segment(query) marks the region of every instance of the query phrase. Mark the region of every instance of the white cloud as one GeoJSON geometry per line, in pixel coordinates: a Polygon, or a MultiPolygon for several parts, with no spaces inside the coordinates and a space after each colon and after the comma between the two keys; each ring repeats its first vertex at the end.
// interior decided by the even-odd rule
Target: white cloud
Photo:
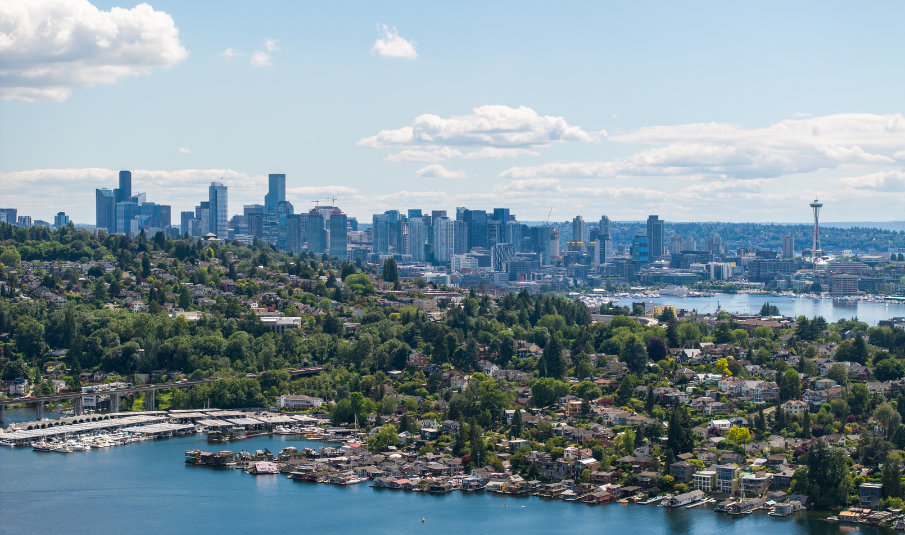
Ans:
{"type": "Polygon", "coordinates": [[[418,55],[415,49],[415,43],[400,37],[395,26],[391,29],[386,25],[378,25],[378,31],[381,31],[383,38],[378,38],[372,48],[370,53],[385,57],[412,59],[416,59],[418,55]]]}
{"type": "Polygon", "coordinates": [[[279,51],[280,49],[278,45],[277,44],[277,40],[269,38],[265,40],[265,48],[269,51],[273,52],[274,51],[279,51]]]}
{"type": "Polygon", "coordinates": [[[446,147],[434,147],[429,150],[407,149],[395,154],[391,154],[386,157],[386,161],[397,162],[433,162],[444,161],[450,158],[463,156],[460,151],[446,147]]]}
{"type": "Polygon", "coordinates": [[[250,63],[253,67],[260,67],[271,66],[271,54],[261,51],[257,51],[252,54],[251,58],[250,63]]]}
{"type": "Polygon", "coordinates": [[[596,141],[602,133],[589,133],[576,126],[569,125],[562,117],[540,116],[533,109],[523,106],[513,108],[503,105],[486,105],[473,109],[472,115],[456,116],[447,119],[431,114],[424,114],[416,118],[413,125],[393,130],[384,130],[376,135],[361,139],[356,145],[367,148],[383,148],[395,145],[408,146],[442,145],[533,149],[567,141],[596,141]]]}
{"type": "Polygon", "coordinates": [[[0,2],[0,98],[31,101],[44,100],[64,101],[70,96],[72,88],[114,83],[122,77],[148,74],[155,68],[170,68],[187,57],[188,52],[179,41],[179,31],[170,15],[143,3],[131,9],[115,8],[103,12],[86,0],[29,0],[21,2],[10,1],[0,2]]]}
{"type": "Polygon", "coordinates": [[[463,157],[467,159],[492,159],[499,160],[505,157],[513,157],[521,155],[540,156],[539,152],[533,150],[521,148],[506,148],[486,147],[479,150],[465,154],[463,157]]]}
{"type": "Polygon", "coordinates": [[[872,190],[887,192],[905,192],[905,173],[901,170],[894,170],[896,171],[874,173],[867,175],[856,177],[846,177],[839,180],[848,188],[872,190]]]}
{"type": "Polygon", "coordinates": [[[794,114],[793,112],[793,117],[797,117],[802,118],[807,117],[811,117],[812,115],[811,113],[803,112],[795,112],[794,114]]]}
{"type": "Polygon", "coordinates": [[[850,166],[882,166],[891,164],[905,146],[905,119],[902,115],[840,114],[801,120],[785,120],[765,128],[745,129],[737,125],[716,123],[647,127],[631,133],[609,136],[610,141],[621,143],[659,145],[663,147],[642,150],[626,158],[602,162],[575,162],[551,163],[536,167],[513,167],[499,176],[513,178],[550,177],[574,177],[605,178],[643,176],[668,176],[680,178],[741,178],[773,178],[785,175],[850,166]]]}
{"type": "Polygon", "coordinates": [[[894,153],[893,156],[894,159],[905,159],[905,150],[901,150],[894,153]]]}
{"type": "Polygon", "coordinates": [[[468,177],[463,170],[453,171],[445,168],[441,165],[437,164],[433,164],[416,171],[416,175],[423,178],[459,179],[468,177]]]}
{"type": "Polygon", "coordinates": [[[226,58],[228,63],[232,58],[236,56],[242,55],[243,54],[236,52],[233,48],[229,48],[220,54],[220,55],[226,58]]]}
{"type": "Polygon", "coordinates": [[[191,152],[191,150],[187,148],[183,147],[180,147],[178,150],[179,153],[182,153],[187,154],[191,152]]]}

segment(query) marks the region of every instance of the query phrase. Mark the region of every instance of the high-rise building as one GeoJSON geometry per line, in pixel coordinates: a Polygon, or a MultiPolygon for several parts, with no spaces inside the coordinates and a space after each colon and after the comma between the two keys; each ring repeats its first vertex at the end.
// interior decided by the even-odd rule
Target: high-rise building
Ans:
{"type": "Polygon", "coordinates": [[[116,233],[125,234],[132,236],[137,232],[138,225],[136,219],[138,215],[138,204],[134,202],[121,202],[116,204],[116,233]]]}
{"type": "Polygon", "coordinates": [[[686,236],[684,239],[684,251],[696,251],[697,249],[696,242],[694,238],[690,236],[686,236]]]}
{"type": "Polygon", "coordinates": [[[680,253],[683,249],[684,245],[684,241],[682,236],[677,235],[673,235],[670,239],[670,254],[676,254],[680,253]]]}
{"type": "Polygon", "coordinates": [[[455,254],[455,232],[456,222],[444,216],[434,217],[434,245],[433,250],[435,263],[444,264],[449,261],[453,254],[455,254]]]}
{"type": "Polygon", "coordinates": [[[783,258],[785,259],[794,258],[794,235],[787,235],[783,237],[783,258]]]}
{"type": "Polygon", "coordinates": [[[0,208],[0,222],[9,224],[14,226],[17,222],[17,208],[0,208]]]}
{"type": "Polygon", "coordinates": [[[411,256],[412,262],[424,262],[425,238],[425,231],[424,218],[418,216],[416,217],[410,217],[407,223],[408,239],[408,252],[411,256]]]}
{"type": "Polygon", "coordinates": [[[212,182],[209,188],[209,207],[210,211],[209,222],[210,227],[208,231],[214,234],[219,238],[224,240],[227,238],[228,220],[228,206],[227,187],[219,182],[212,182]]]}
{"type": "Polygon", "coordinates": [[[417,218],[423,217],[422,216],[422,210],[420,209],[410,209],[407,211],[407,215],[408,219],[417,218]]]}
{"type": "Polygon", "coordinates": [[[309,213],[306,219],[306,230],[307,248],[308,252],[315,254],[323,254],[326,250],[326,233],[324,217],[318,210],[312,209],[309,213]]]}
{"type": "Polygon", "coordinates": [[[631,249],[632,261],[640,263],[648,263],[651,261],[650,252],[650,231],[647,234],[639,232],[635,234],[631,249]]]}
{"type": "Polygon", "coordinates": [[[717,255],[723,254],[722,242],[721,237],[717,235],[713,235],[705,238],[705,250],[709,250],[712,254],[717,255]]]}
{"type": "Polygon", "coordinates": [[[578,215],[573,218],[572,225],[572,241],[577,242],[582,242],[582,251],[588,251],[589,233],[589,229],[587,223],[584,221],[582,216],[578,215]]]}
{"type": "Polygon", "coordinates": [[[116,232],[115,200],[114,196],[114,192],[108,189],[96,189],[96,225],[97,229],[102,229],[111,234],[116,232]]]}
{"type": "Polygon", "coordinates": [[[607,216],[603,215],[600,220],[599,225],[598,233],[601,238],[607,237],[608,238],[612,236],[611,231],[611,225],[610,220],[607,216]]]}
{"type": "Polygon", "coordinates": [[[510,221],[511,217],[509,208],[494,208],[493,213],[492,220],[500,221],[504,224],[510,221]]]}
{"type": "Polygon", "coordinates": [[[118,191],[119,193],[116,202],[127,202],[132,196],[132,176],[130,171],[121,170],[119,173],[119,186],[118,191]]]}
{"type": "Polygon", "coordinates": [[[190,236],[196,237],[200,237],[209,232],[210,232],[210,201],[202,201],[195,209],[195,219],[198,223],[192,227],[191,226],[190,236]]]}
{"type": "Polygon", "coordinates": [[[650,215],[647,221],[647,231],[648,241],[649,261],[653,261],[658,258],[663,254],[663,222],[655,215],[650,215]]]}
{"type": "Polygon", "coordinates": [[[265,206],[266,212],[271,213],[279,202],[285,201],[285,174],[269,174],[268,179],[268,183],[269,187],[268,192],[265,196],[265,206]]]}
{"type": "Polygon", "coordinates": [[[330,231],[329,242],[330,240],[329,254],[340,259],[348,259],[347,240],[347,216],[336,207],[331,213],[329,221],[330,231]]]}
{"type": "Polygon", "coordinates": [[[270,243],[274,243],[279,250],[290,250],[288,246],[287,219],[289,216],[294,215],[294,206],[288,201],[281,201],[275,206],[272,214],[269,213],[264,215],[265,221],[265,239],[270,243]]]}
{"type": "Polygon", "coordinates": [[[192,222],[197,221],[195,218],[195,211],[182,211],[180,214],[180,234],[185,235],[190,234],[191,230],[192,222]]]}
{"type": "Polygon", "coordinates": [[[67,226],[70,220],[69,216],[68,216],[63,212],[58,212],[54,218],[54,227],[59,228],[67,226]]]}
{"type": "Polygon", "coordinates": [[[487,212],[483,210],[470,210],[466,209],[463,214],[463,219],[468,226],[468,251],[476,247],[487,248],[488,244],[487,212]]]}
{"type": "Polygon", "coordinates": [[[21,216],[21,215],[17,217],[17,226],[24,228],[31,228],[33,225],[31,216],[21,216]]]}
{"type": "Polygon", "coordinates": [[[287,216],[286,221],[287,249],[295,254],[299,254],[304,251],[304,246],[306,235],[307,214],[293,214],[287,216]]]}

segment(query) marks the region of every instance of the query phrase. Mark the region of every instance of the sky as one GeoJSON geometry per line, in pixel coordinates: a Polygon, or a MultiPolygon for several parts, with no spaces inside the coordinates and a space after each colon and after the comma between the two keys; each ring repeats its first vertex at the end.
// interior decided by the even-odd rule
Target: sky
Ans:
{"type": "Polygon", "coordinates": [[[148,201],[172,205],[174,218],[207,198],[207,186],[216,179],[229,187],[230,214],[241,213],[243,204],[263,203],[268,172],[287,174],[287,198],[299,213],[332,202],[364,223],[386,210],[510,207],[520,221],[612,218],[638,221],[653,213],[668,221],[807,222],[813,198],[824,202],[823,221],[888,221],[905,219],[905,49],[900,45],[905,2],[780,2],[303,2],[155,1],[149,4],[79,0],[6,0],[0,3],[0,205],[44,221],[63,210],[77,223],[94,223],[94,188],[115,188],[118,169],[133,171],[133,192],[146,192],[148,201]]]}

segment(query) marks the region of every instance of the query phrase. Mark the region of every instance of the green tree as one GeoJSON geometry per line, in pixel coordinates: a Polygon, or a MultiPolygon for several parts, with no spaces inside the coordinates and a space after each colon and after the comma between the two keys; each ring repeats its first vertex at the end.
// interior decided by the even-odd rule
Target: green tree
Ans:
{"type": "Polygon", "coordinates": [[[809,410],[805,410],[804,414],[802,415],[801,422],[801,438],[806,440],[810,439],[812,435],[811,428],[811,418],[809,410]]]}
{"type": "Polygon", "coordinates": [[[677,319],[670,309],[665,309],[670,311],[670,316],[667,325],[667,342],[670,348],[676,348],[681,347],[678,323],[677,319]]]}
{"type": "Polygon", "coordinates": [[[180,308],[184,310],[188,310],[191,306],[192,302],[192,298],[186,286],[182,286],[179,292],[178,299],[178,303],[180,308]]]}
{"type": "Polygon", "coordinates": [[[551,405],[560,397],[567,395],[570,390],[570,384],[551,378],[541,378],[534,382],[531,387],[533,404],[537,407],[545,407],[551,405]]]}
{"type": "Polygon", "coordinates": [[[626,374],[623,378],[617,391],[616,395],[615,404],[618,406],[624,406],[628,404],[631,398],[633,390],[633,382],[631,374],[626,374]]]}
{"type": "Polygon", "coordinates": [[[849,393],[848,403],[853,415],[862,416],[870,406],[870,394],[868,389],[864,383],[855,383],[852,387],[849,393]]]}
{"type": "Polygon", "coordinates": [[[847,454],[841,447],[827,447],[823,442],[818,440],[812,443],[808,451],[808,476],[809,482],[812,486],[810,494],[816,505],[824,508],[846,505],[851,481],[848,475],[847,454]]]}
{"type": "Polygon", "coordinates": [[[0,263],[7,267],[17,268],[21,260],[21,255],[15,247],[6,247],[0,255],[0,263]]]}
{"type": "Polygon", "coordinates": [[[886,497],[902,498],[902,479],[901,464],[897,455],[889,455],[884,465],[882,475],[883,492],[886,497]]]}
{"type": "Polygon", "coordinates": [[[391,257],[386,259],[384,263],[382,274],[382,280],[389,282],[398,282],[399,280],[398,267],[394,258],[391,257]]]}
{"type": "Polygon", "coordinates": [[[869,357],[869,355],[866,343],[864,339],[860,333],[858,333],[854,340],[852,348],[852,360],[862,365],[866,363],[869,357]]]}
{"type": "Polygon", "coordinates": [[[683,407],[677,404],[671,408],[669,419],[669,426],[667,430],[667,447],[674,452],[684,453],[692,450],[694,446],[693,430],[689,420],[688,411],[683,407]]]}
{"type": "Polygon", "coordinates": [[[836,382],[838,385],[843,386],[847,385],[849,381],[848,372],[846,368],[843,364],[839,363],[834,363],[829,369],[827,373],[827,377],[832,380],[836,382]]]}
{"type": "Polygon", "coordinates": [[[368,442],[369,451],[373,453],[381,452],[387,450],[389,446],[396,446],[399,440],[397,428],[391,424],[384,424],[381,428],[368,442]]]}
{"type": "Polygon", "coordinates": [[[647,395],[645,403],[645,412],[650,415],[655,405],[655,398],[653,386],[652,385],[648,387],[647,395]]]}
{"type": "Polygon", "coordinates": [[[523,430],[523,420],[520,408],[516,408],[512,420],[512,434],[517,438],[521,437],[523,430]]]}
{"type": "Polygon", "coordinates": [[[795,369],[789,368],[784,375],[780,385],[780,398],[787,400],[797,399],[800,397],[801,385],[799,374],[795,369]]]}
{"type": "Polygon", "coordinates": [[[564,356],[562,338],[560,333],[556,332],[543,351],[542,358],[543,369],[547,377],[559,379],[566,375],[568,364],[564,356]]]}
{"type": "Polygon", "coordinates": [[[44,325],[38,322],[33,318],[29,316],[23,316],[16,322],[14,332],[16,347],[18,351],[31,358],[36,358],[41,356],[46,348],[44,339],[45,329],[44,325]]]}
{"type": "Polygon", "coordinates": [[[472,466],[479,467],[485,460],[485,444],[483,438],[483,432],[481,428],[478,424],[476,417],[471,417],[469,424],[469,430],[470,434],[469,441],[469,450],[472,466]]]}
{"type": "Polygon", "coordinates": [[[640,375],[645,371],[645,367],[647,363],[647,353],[645,347],[639,342],[635,336],[629,336],[622,348],[619,354],[620,361],[624,362],[630,372],[636,375],[640,375]]]}
{"type": "Polygon", "coordinates": [[[453,454],[457,456],[461,454],[465,447],[467,440],[466,424],[465,423],[464,414],[460,413],[456,432],[455,441],[453,445],[453,454]]]}

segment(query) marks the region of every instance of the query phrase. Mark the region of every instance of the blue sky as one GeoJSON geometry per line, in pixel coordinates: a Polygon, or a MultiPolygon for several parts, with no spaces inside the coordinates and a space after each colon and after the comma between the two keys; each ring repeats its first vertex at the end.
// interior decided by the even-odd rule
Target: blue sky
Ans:
{"type": "Polygon", "coordinates": [[[206,185],[221,177],[230,188],[230,212],[240,213],[242,204],[262,201],[267,173],[287,173],[287,196],[299,212],[334,194],[340,207],[362,220],[387,209],[509,206],[522,220],[573,218],[641,219],[652,213],[673,221],[807,221],[812,198],[823,200],[825,221],[884,221],[901,219],[905,190],[904,54],[900,39],[905,3],[784,3],[447,3],[153,2],[150,6],[80,0],[15,0],[0,7],[5,44],[0,49],[0,204],[44,220],[63,209],[78,222],[93,223],[95,187],[114,187],[116,170],[133,169],[133,191],[147,191],[149,199],[185,211],[206,197],[206,185]],[[41,30],[46,27],[74,29],[66,35],[41,30]]]}

